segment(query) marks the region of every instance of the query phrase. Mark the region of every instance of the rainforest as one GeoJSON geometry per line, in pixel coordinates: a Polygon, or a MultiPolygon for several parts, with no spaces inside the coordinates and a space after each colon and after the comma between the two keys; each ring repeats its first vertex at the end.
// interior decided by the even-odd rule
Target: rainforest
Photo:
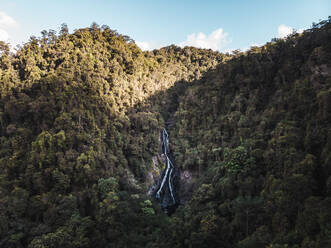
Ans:
{"type": "Polygon", "coordinates": [[[142,51],[129,36],[123,35],[107,26],[100,26],[96,24],[70,32],[66,24],[61,25],[60,31],[42,31],[40,37],[33,37],[13,53],[6,42],[0,42],[0,247],[12,248],[17,247],[40,248],[63,247],[149,247],[300,248],[331,248],[331,17],[300,33],[294,32],[285,38],[276,38],[261,46],[254,46],[246,51],[237,50],[232,53],[222,53],[207,49],[172,45],[151,51],[142,51]]]}

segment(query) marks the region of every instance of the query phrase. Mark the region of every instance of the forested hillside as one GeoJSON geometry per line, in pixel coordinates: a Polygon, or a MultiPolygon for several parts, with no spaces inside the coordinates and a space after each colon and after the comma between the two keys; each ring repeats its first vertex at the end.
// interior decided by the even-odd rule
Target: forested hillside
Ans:
{"type": "Polygon", "coordinates": [[[171,131],[176,137],[173,149],[177,155],[176,160],[185,169],[198,171],[200,178],[196,186],[192,200],[181,209],[174,220],[174,234],[182,233],[169,239],[182,242],[176,246],[209,247],[233,247],[235,242],[238,247],[329,247],[331,243],[331,79],[331,22],[323,22],[302,34],[295,34],[285,39],[274,40],[261,47],[254,47],[246,53],[238,53],[232,59],[221,64],[214,70],[206,73],[204,77],[193,84],[179,100],[179,107],[175,114],[176,124],[171,131]]]}
{"type": "MultiPolygon", "coordinates": [[[[63,25],[58,35],[55,31],[43,31],[40,38],[33,37],[13,54],[6,43],[0,42],[0,247],[247,247],[330,247],[331,240],[331,19],[318,24],[301,34],[294,34],[284,39],[276,39],[260,47],[253,47],[247,52],[237,51],[231,55],[190,47],[182,48],[171,46],[143,53],[130,38],[119,34],[108,27],[95,25],[69,33],[67,26],[63,25]],[[161,151],[159,135],[167,120],[171,120],[171,147],[179,170],[192,176],[191,191],[179,191],[179,196],[188,200],[168,217],[148,194],[147,178],[155,166],[152,158],[161,151]]],[[[179,187],[187,183],[179,179],[179,187]]]]}

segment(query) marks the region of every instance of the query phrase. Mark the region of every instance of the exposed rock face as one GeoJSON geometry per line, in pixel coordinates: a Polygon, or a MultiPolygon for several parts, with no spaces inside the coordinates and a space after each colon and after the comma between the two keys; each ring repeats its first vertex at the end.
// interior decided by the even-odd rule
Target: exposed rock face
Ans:
{"type": "Polygon", "coordinates": [[[163,165],[161,161],[161,158],[160,153],[152,158],[152,169],[148,172],[147,176],[146,181],[148,188],[148,192],[147,194],[151,196],[154,195],[160,182],[160,180],[162,172],[162,167],[163,165]]]}
{"type": "Polygon", "coordinates": [[[147,194],[152,197],[159,201],[161,206],[166,213],[172,213],[176,208],[179,205],[185,204],[191,198],[196,177],[195,173],[189,170],[182,170],[176,165],[173,157],[172,152],[169,147],[165,149],[161,131],[159,140],[162,147],[161,153],[156,155],[152,159],[152,168],[148,173],[146,179],[148,190],[147,194]],[[173,167],[173,170],[170,176],[170,167],[167,167],[167,159],[169,159],[173,167]],[[172,195],[170,189],[169,185],[172,185],[172,195]],[[168,155],[165,154],[166,151],[168,155]],[[162,189],[160,189],[162,185],[162,189]]]}
{"type": "Polygon", "coordinates": [[[160,140],[162,145],[162,154],[153,157],[153,166],[152,170],[148,174],[148,179],[150,187],[149,186],[148,195],[154,196],[156,200],[160,202],[161,207],[163,208],[165,212],[170,214],[178,206],[179,200],[177,192],[178,187],[179,171],[175,164],[171,151],[169,147],[169,135],[166,129],[164,127],[161,132],[160,140]],[[164,172],[160,173],[162,168],[164,172]]]}

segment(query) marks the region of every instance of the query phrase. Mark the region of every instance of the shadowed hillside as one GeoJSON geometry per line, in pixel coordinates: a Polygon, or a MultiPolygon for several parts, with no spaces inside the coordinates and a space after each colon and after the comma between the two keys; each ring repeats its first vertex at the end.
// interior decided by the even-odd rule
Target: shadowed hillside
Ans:
{"type": "MultiPolygon", "coordinates": [[[[330,194],[331,166],[330,128],[331,116],[331,76],[331,57],[330,34],[331,26],[329,22],[324,22],[301,34],[295,34],[284,40],[274,40],[261,47],[255,47],[244,53],[238,53],[232,59],[221,64],[189,87],[179,98],[179,106],[174,115],[174,125],[171,130],[176,162],[185,170],[197,175],[197,181],[191,201],[176,213],[173,229],[175,234],[180,233],[181,244],[176,247],[188,246],[195,247],[233,247],[234,240],[238,247],[326,247],[330,246],[331,202],[330,194]]],[[[169,239],[172,247],[176,245],[178,234],[169,239]]]]}
{"type": "Polygon", "coordinates": [[[143,53],[129,37],[121,35],[107,26],[99,27],[95,24],[70,34],[64,24],[59,34],[43,31],[40,38],[33,37],[13,55],[5,44],[1,42],[0,73],[1,89],[0,110],[0,247],[258,247],[328,247],[331,241],[330,154],[331,135],[330,126],[331,25],[329,20],[316,25],[302,34],[294,34],[285,39],[276,39],[261,47],[254,47],[244,53],[238,52],[233,55],[226,55],[211,51],[189,47],[183,49],[173,46],[143,53]],[[170,146],[180,170],[190,176],[190,181],[180,180],[179,197],[185,198],[185,202],[170,218],[163,213],[157,203],[146,195],[148,184],[145,179],[154,168],[153,157],[160,152],[159,133],[167,120],[172,120],[170,146]]]}

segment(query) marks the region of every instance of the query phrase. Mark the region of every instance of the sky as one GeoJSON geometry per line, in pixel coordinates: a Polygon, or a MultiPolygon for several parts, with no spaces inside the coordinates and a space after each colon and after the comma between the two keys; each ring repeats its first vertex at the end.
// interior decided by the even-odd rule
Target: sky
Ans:
{"type": "Polygon", "coordinates": [[[59,0],[48,1],[42,0],[0,0],[0,39],[10,43],[14,46],[28,41],[30,36],[35,36],[39,37],[42,30],[54,30],[58,31],[62,23],[66,23],[72,33],[76,29],[88,27],[94,22],[100,25],[106,25],[124,35],[130,36],[144,50],[149,50],[173,44],[180,46],[193,46],[227,52],[237,49],[245,50],[254,45],[262,45],[274,38],[283,38],[294,31],[300,32],[311,27],[313,22],[327,19],[331,12],[331,0],[279,0],[275,1],[259,0],[174,0],[59,0]]]}

